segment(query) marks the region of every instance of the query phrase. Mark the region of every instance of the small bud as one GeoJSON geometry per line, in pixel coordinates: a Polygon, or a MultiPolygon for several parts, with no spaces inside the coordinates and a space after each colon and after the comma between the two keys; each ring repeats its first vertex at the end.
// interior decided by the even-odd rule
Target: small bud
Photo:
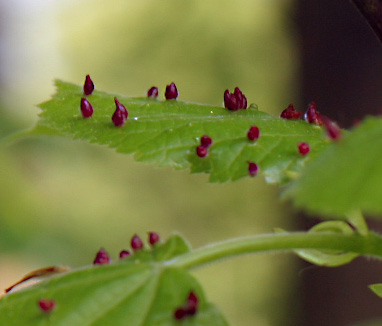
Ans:
{"type": "Polygon", "coordinates": [[[135,251],[139,250],[143,248],[143,243],[141,239],[138,235],[135,234],[132,238],[131,241],[131,248],[135,251]]]}
{"type": "Polygon", "coordinates": [[[208,149],[206,147],[202,146],[198,146],[196,149],[196,152],[198,156],[202,158],[207,156],[208,154],[208,149]]]}
{"type": "Polygon", "coordinates": [[[122,250],[119,255],[119,258],[122,259],[127,258],[127,257],[131,256],[131,255],[130,251],[126,250],[122,250]]]}
{"type": "Polygon", "coordinates": [[[207,148],[211,146],[212,144],[212,139],[207,135],[203,135],[205,136],[202,136],[200,140],[201,146],[207,148]]]}
{"type": "Polygon", "coordinates": [[[94,89],[94,84],[89,75],[86,75],[85,82],[84,81],[83,91],[85,95],[91,95],[94,89]]]}
{"type": "Polygon", "coordinates": [[[93,108],[89,101],[87,99],[83,98],[81,98],[81,107],[80,107],[82,115],[85,118],[90,118],[92,116],[93,112],[93,108]]]}
{"type": "Polygon", "coordinates": [[[247,107],[247,100],[245,96],[237,86],[232,94],[228,92],[230,91],[226,90],[225,89],[224,96],[224,104],[225,108],[230,109],[228,110],[236,111],[240,109],[246,109],[247,107]]]}
{"type": "Polygon", "coordinates": [[[165,96],[166,100],[176,99],[178,97],[178,93],[176,85],[172,82],[171,84],[166,86],[165,96]]]}
{"type": "Polygon", "coordinates": [[[308,108],[306,112],[304,117],[306,121],[312,124],[318,125],[322,125],[323,124],[321,115],[316,109],[316,104],[315,102],[311,102],[308,106],[308,108]]]}
{"type": "Polygon", "coordinates": [[[250,176],[255,176],[258,172],[259,169],[257,164],[253,162],[248,161],[248,171],[250,176]]]}
{"type": "Polygon", "coordinates": [[[252,141],[254,141],[258,139],[260,135],[260,132],[258,127],[256,126],[252,126],[249,130],[247,134],[248,139],[252,141]]]}
{"type": "Polygon", "coordinates": [[[94,265],[101,264],[99,265],[105,264],[109,264],[110,262],[110,257],[108,253],[107,253],[105,249],[101,248],[98,252],[93,262],[94,265]]]}
{"type": "Polygon", "coordinates": [[[284,110],[283,110],[280,116],[282,118],[290,120],[295,120],[299,119],[302,115],[302,113],[295,110],[294,106],[295,105],[291,104],[284,110]]]}
{"type": "Polygon", "coordinates": [[[158,241],[159,243],[160,238],[159,234],[154,232],[149,232],[149,241],[150,245],[155,245],[158,241]]]}
{"type": "Polygon", "coordinates": [[[303,156],[307,155],[310,151],[310,147],[308,143],[304,142],[300,142],[299,144],[298,142],[298,149],[299,153],[303,156]]]}
{"type": "Polygon", "coordinates": [[[55,308],[56,304],[54,300],[42,299],[41,298],[38,302],[38,305],[42,311],[47,313],[52,311],[55,308]]]}
{"type": "Polygon", "coordinates": [[[150,88],[147,93],[147,97],[152,98],[157,98],[158,94],[158,88],[153,86],[153,87],[150,88]]]}
{"type": "Polygon", "coordinates": [[[342,132],[340,128],[332,121],[328,118],[326,117],[322,117],[322,122],[326,130],[326,132],[329,138],[336,141],[340,139],[342,136],[342,132]]]}

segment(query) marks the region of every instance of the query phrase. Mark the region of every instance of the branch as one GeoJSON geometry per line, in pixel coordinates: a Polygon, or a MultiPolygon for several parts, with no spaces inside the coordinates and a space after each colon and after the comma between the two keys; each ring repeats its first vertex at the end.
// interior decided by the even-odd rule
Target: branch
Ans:
{"type": "Polygon", "coordinates": [[[378,38],[382,43],[382,0],[351,0],[357,8],[365,18],[374,31],[378,38]]]}
{"type": "Polygon", "coordinates": [[[328,250],[343,252],[350,252],[382,259],[382,237],[374,233],[370,232],[366,237],[358,234],[348,235],[333,233],[318,232],[314,233],[302,232],[291,233],[267,234],[235,239],[209,245],[192,251],[188,253],[175,258],[167,263],[167,265],[189,269],[195,268],[211,262],[250,253],[256,253],[274,251],[292,251],[300,249],[305,249],[328,250]]]}

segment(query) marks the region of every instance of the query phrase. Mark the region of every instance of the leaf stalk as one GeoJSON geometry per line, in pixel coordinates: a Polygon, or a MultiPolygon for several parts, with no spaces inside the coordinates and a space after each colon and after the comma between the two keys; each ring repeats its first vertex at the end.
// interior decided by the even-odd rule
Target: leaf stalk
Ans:
{"type": "Polygon", "coordinates": [[[382,237],[373,232],[363,235],[356,233],[352,235],[346,235],[331,233],[320,232],[318,233],[296,232],[294,233],[285,233],[258,235],[234,239],[218,243],[213,244],[194,250],[187,254],[178,257],[168,262],[167,265],[189,269],[193,269],[215,261],[250,253],[258,253],[274,251],[292,251],[298,249],[306,249],[329,250],[347,252],[351,252],[362,255],[371,256],[382,259],[382,237]]]}

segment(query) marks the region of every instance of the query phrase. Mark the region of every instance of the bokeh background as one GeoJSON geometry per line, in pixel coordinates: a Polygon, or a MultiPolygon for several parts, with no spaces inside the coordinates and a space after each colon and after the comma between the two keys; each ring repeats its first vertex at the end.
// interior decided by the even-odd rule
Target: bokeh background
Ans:
{"type": "MultiPolygon", "coordinates": [[[[328,67],[320,63],[321,56],[309,58],[308,53],[317,54],[321,48],[313,42],[332,35],[330,31],[325,34],[315,32],[328,23],[313,19],[318,10],[305,5],[315,1],[274,0],[270,1],[252,0],[201,0],[185,1],[173,0],[109,1],[91,0],[0,0],[0,134],[2,138],[0,149],[0,289],[6,288],[32,269],[57,264],[75,267],[91,263],[99,247],[105,247],[115,259],[121,249],[128,247],[130,238],[135,232],[144,237],[147,231],[157,231],[165,238],[175,230],[180,232],[196,247],[238,236],[271,232],[274,227],[297,229],[303,224],[289,204],[278,202],[278,187],[266,185],[262,178],[247,179],[225,184],[209,184],[205,175],[189,175],[189,171],[178,171],[135,162],[132,157],[82,142],[56,138],[30,138],[9,144],[5,136],[35,125],[39,111],[36,105],[47,100],[54,93],[53,80],[57,78],[82,85],[86,74],[90,74],[98,89],[142,97],[152,85],[158,85],[162,94],[166,84],[174,81],[177,85],[181,100],[221,105],[224,90],[240,86],[250,102],[255,102],[261,110],[277,115],[291,102],[300,108],[313,99],[322,104],[324,114],[332,110],[336,119],[348,124],[353,118],[330,109],[339,101],[330,102],[332,88],[328,86],[335,77],[335,64],[328,67]],[[326,81],[319,84],[315,75],[323,70],[327,72],[326,81]],[[315,74],[305,69],[310,64],[318,68],[315,74]],[[318,84],[309,88],[310,81],[318,84]],[[307,40],[314,44],[307,48],[307,40]]],[[[193,273],[204,286],[209,299],[217,304],[232,325],[314,325],[305,319],[301,273],[306,275],[305,268],[291,255],[258,255],[241,257],[205,267],[193,273]]],[[[339,1],[343,7],[336,12],[341,18],[341,11],[354,12],[351,17],[371,35],[371,47],[377,44],[366,25],[347,1],[339,1]]],[[[330,38],[338,50],[328,58],[343,56],[337,39],[330,38]]],[[[376,105],[369,110],[376,112],[376,105]]]]}

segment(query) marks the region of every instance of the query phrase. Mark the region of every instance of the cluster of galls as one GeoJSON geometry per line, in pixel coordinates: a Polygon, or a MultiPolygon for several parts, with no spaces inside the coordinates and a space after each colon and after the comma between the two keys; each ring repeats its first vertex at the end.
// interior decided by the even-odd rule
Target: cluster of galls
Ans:
{"type": "MultiPolygon", "coordinates": [[[[203,135],[200,139],[200,145],[196,147],[196,152],[198,156],[202,158],[207,156],[208,154],[208,149],[212,144],[213,143],[212,138],[207,135],[203,135]]],[[[254,125],[249,128],[249,129],[246,135],[249,141],[251,142],[255,142],[260,136],[260,131],[258,127],[254,125]]],[[[259,168],[257,164],[253,162],[248,161],[248,172],[250,176],[256,176],[259,170],[259,168]]]]}
{"type": "MultiPolygon", "coordinates": [[[[54,310],[56,306],[56,301],[51,299],[43,298],[37,301],[37,303],[40,310],[45,313],[48,313],[54,310]]],[[[110,263],[110,257],[108,253],[107,253],[105,249],[101,248],[97,253],[95,258],[93,262],[94,265],[102,265],[110,263]]],[[[132,251],[137,251],[144,248],[143,242],[139,236],[135,234],[131,239],[130,243],[132,251]]],[[[155,232],[148,232],[148,241],[151,246],[155,246],[160,240],[159,234],[155,232]]],[[[122,250],[119,255],[120,259],[126,258],[132,255],[130,251],[126,250],[122,250]]]]}
{"type": "Polygon", "coordinates": [[[212,139],[207,135],[205,135],[200,138],[200,145],[196,148],[196,152],[199,157],[204,157],[208,155],[208,149],[212,144],[212,139]]]}
{"type": "Polygon", "coordinates": [[[247,107],[247,100],[245,96],[242,92],[237,86],[231,94],[227,88],[224,93],[224,107],[232,111],[236,111],[240,109],[246,109],[247,107]]]}
{"type": "Polygon", "coordinates": [[[178,308],[174,311],[174,315],[175,319],[180,320],[181,320],[189,316],[191,316],[195,315],[198,309],[199,300],[195,293],[196,292],[191,291],[188,296],[185,305],[182,306],[178,308]]]}
{"type": "MultiPolygon", "coordinates": [[[[326,129],[329,139],[338,140],[341,136],[341,131],[336,124],[326,117],[323,116],[317,111],[315,102],[311,102],[308,106],[308,108],[303,117],[308,123],[320,126],[323,125],[326,129]]],[[[228,89],[224,91],[224,107],[231,111],[235,111],[247,108],[247,98],[238,87],[235,87],[234,92],[230,93],[228,89]]],[[[124,106],[119,102],[117,98],[114,98],[116,109],[112,117],[113,124],[118,127],[123,126],[128,116],[128,112],[124,106]]],[[[200,139],[200,144],[196,148],[196,154],[201,158],[208,156],[210,147],[213,143],[211,137],[207,135],[203,135],[200,139]]],[[[281,118],[292,120],[298,120],[303,116],[303,112],[296,111],[292,103],[280,114],[281,118]]],[[[92,117],[93,109],[90,103],[86,98],[81,98],[81,111],[84,118],[92,117]]],[[[178,96],[178,92],[176,84],[172,83],[166,86],[165,95],[166,100],[175,100],[178,96]]],[[[260,129],[256,126],[251,126],[246,134],[249,141],[254,142],[260,137],[260,129]]],[[[91,95],[94,89],[94,85],[88,74],[85,80],[83,91],[86,96],[91,95]]],[[[297,143],[298,152],[303,156],[307,155],[310,151],[310,147],[308,143],[304,142],[297,143]]],[[[251,177],[257,175],[259,168],[256,163],[248,161],[248,173],[251,177]]],[[[156,99],[158,95],[158,88],[154,86],[147,91],[147,97],[156,99]]]]}
{"type": "MultiPolygon", "coordinates": [[[[308,108],[304,115],[304,120],[311,124],[325,127],[328,137],[333,140],[339,140],[341,137],[341,131],[339,127],[327,117],[323,116],[317,111],[315,101],[308,104],[308,108]]],[[[285,110],[284,109],[279,117],[290,120],[298,120],[303,114],[295,109],[293,104],[290,104],[285,110]]]]}
{"type": "MultiPolygon", "coordinates": [[[[85,81],[83,87],[83,92],[85,96],[81,98],[80,106],[80,110],[82,115],[85,119],[92,117],[94,111],[93,107],[87,97],[93,93],[94,89],[94,84],[92,80],[89,75],[86,75],[85,81]]],[[[116,109],[112,116],[111,120],[116,127],[120,127],[124,125],[126,121],[128,116],[128,112],[125,106],[119,102],[119,101],[115,96],[114,100],[116,107],[116,109]]],[[[172,84],[166,86],[165,97],[168,100],[176,99],[178,97],[178,93],[175,83],[170,83],[172,84]]],[[[158,95],[158,88],[154,86],[147,91],[147,97],[155,99],[158,95]]]]}
{"type": "MultiPolygon", "coordinates": [[[[115,96],[114,100],[116,107],[116,109],[111,119],[114,125],[118,127],[123,126],[128,116],[128,112],[125,106],[119,102],[115,96]]],[[[84,118],[89,118],[93,116],[94,111],[93,107],[87,97],[81,98],[80,107],[81,113],[84,118]]],[[[94,90],[94,84],[92,80],[89,75],[87,75],[83,86],[83,92],[86,97],[91,95],[94,90]]]]}
{"type": "MultiPolygon", "coordinates": [[[[97,253],[95,258],[93,262],[94,265],[98,265],[109,264],[111,260],[110,261],[110,256],[107,251],[103,248],[101,248],[97,253]]],[[[141,238],[136,234],[131,238],[130,243],[131,249],[135,252],[140,250],[144,248],[144,244],[141,238]]],[[[159,242],[160,241],[160,237],[158,233],[154,232],[149,232],[148,235],[148,241],[151,246],[153,246],[159,242]]],[[[129,257],[132,255],[131,251],[127,250],[122,250],[119,254],[119,258],[122,259],[129,257]]]]}

